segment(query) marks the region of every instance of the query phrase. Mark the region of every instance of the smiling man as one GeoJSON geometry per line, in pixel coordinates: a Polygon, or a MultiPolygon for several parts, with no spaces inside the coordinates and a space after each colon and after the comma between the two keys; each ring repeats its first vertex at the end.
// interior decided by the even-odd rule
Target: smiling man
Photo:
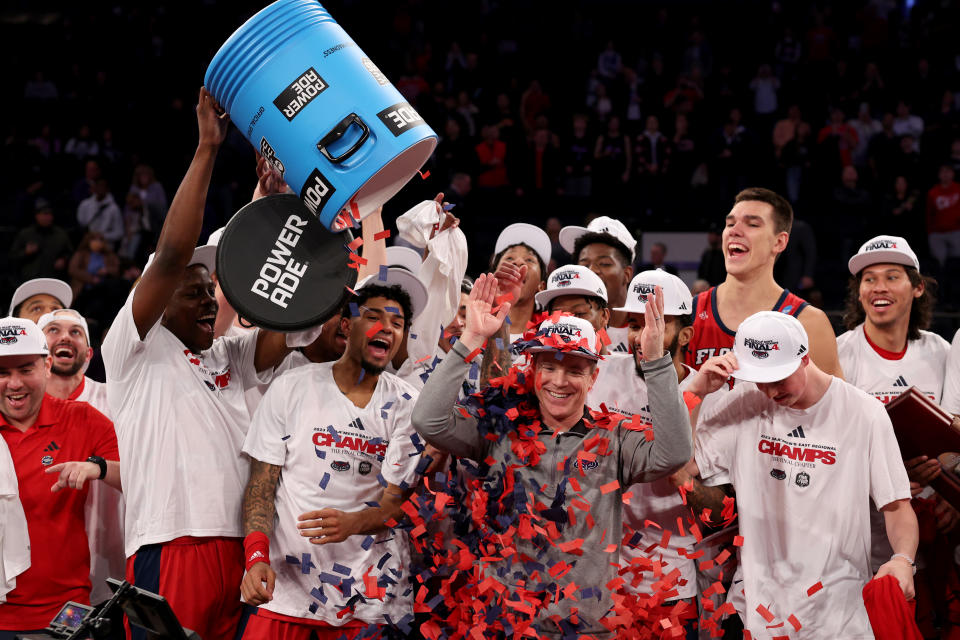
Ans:
{"type": "Polygon", "coordinates": [[[88,404],[66,401],[45,394],[50,374],[51,363],[43,333],[31,320],[10,317],[0,320],[0,435],[4,438],[13,461],[19,495],[25,513],[30,543],[30,568],[16,577],[16,588],[8,594],[6,603],[0,604],[0,640],[12,640],[16,632],[45,628],[67,600],[89,604],[90,584],[90,562],[87,537],[84,528],[84,507],[91,482],[100,479],[119,490],[120,482],[117,441],[111,422],[88,404]]]}
{"type": "Polygon", "coordinates": [[[871,498],[882,512],[888,538],[895,552],[880,568],[876,576],[894,575],[907,599],[914,597],[913,566],[919,536],[916,516],[910,506],[909,484],[889,418],[881,405],[856,387],[822,371],[809,356],[809,341],[800,321],[781,312],[765,311],[748,317],[738,327],[733,352],[706,361],[687,390],[701,397],[725,387],[731,375],[740,382],[701,412],[696,431],[695,458],[685,470],[708,486],[731,483],[736,491],[742,546],[738,547],[743,589],[737,610],[747,630],[758,636],[778,627],[801,625],[807,638],[873,638],[861,591],[871,577],[868,502],[871,498]]]}
{"type": "Polygon", "coordinates": [[[508,375],[483,388],[463,406],[455,405],[461,379],[485,341],[497,333],[509,312],[510,302],[502,303],[494,314],[499,285],[492,273],[478,277],[467,305],[466,328],[451,352],[428,381],[413,411],[413,427],[433,446],[482,465],[482,490],[471,496],[471,511],[481,537],[477,551],[484,555],[481,574],[457,589],[447,603],[478,625],[499,617],[506,636],[521,635],[532,625],[542,637],[576,637],[589,634],[605,634],[620,622],[605,619],[613,604],[607,584],[616,579],[620,547],[615,543],[621,530],[624,493],[632,483],[653,481],[679,468],[691,451],[691,434],[686,410],[680,397],[672,361],[663,351],[663,305],[654,298],[647,308],[647,325],[642,338],[645,376],[650,390],[653,439],[622,421],[591,414],[586,407],[587,396],[597,377],[600,345],[593,327],[587,320],[563,314],[544,322],[521,343],[531,360],[528,369],[512,368],[508,375]],[[479,590],[474,580],[499,585],[493,590],[479,590]],[[587,511],[569,517],[574,505],[587,511]],[[520,609],[502,607],[524,600],[520,609]],[[495,617],[493,611],[510,611],[495,617]]]}
{"type": "Polygon", "coordinates": [[[694,334],[687,351],[686,364],[699,369],[709,358],[731,351],[736,330],[744,319],[757,312],[767,310],[781,311],[799,319],[810,338],[811,356],[822,370],[832,375],[842,376],[833,329],[824,313],[777,284],[773,274],[775,261],[787,246],[793,221],[793,209],[788,201],[771,190],[760,188],[748,188],[737,194],[722,234],[722,246],[727,275],[723,283],[700,294],[693,301],[694,334]]]}
{"type": "Polygon", "coordinates": [[[338,319],[347,340],[346,349],[337,362],[301,366],[278,377],[269,388],[254,417],[243,448],[252,460],[243,505],[247,573],[240,589],[245,602],[259,607],[246,623],[242,638],[249,640],[290,638],[353,636],[369,625],[409,623],[413,612],[412,595],[408,587],[410,555],[405,537],[386,528],[385,521],[402,516],[400,508],[414,486],[419,459],[409,418],[418,391],[398,377],[384,370],[399,350],[413,320],[428,299],[425,287],[407,270],[390,267],[385,283],[370,276],[356,286],[357,297],[349,300],[338,319]],[[354,602],[353,582],[363,586],[367,598],[354,602]],[[385,588],[379,596],[371,595],[370,583],[385,588]],[[337,576],[334,583],[323,577],[324,573],[337,576]],[[321,583],[310,568],[321,571],[321,583]]]}
{"type": "MultiPolygon", "coordinates": [[[[218,308],[211,273],[215,267],[216,246],[196,246],[202,226],[206,194],[217,152],[227,132],[226,115],[220,115],[211,95],[202,88],[197,109],[199,139],[196,152],[165,219],[156,250],[104,340],[102,351],[106,370],[108,399],[124,461],[123,472],[126,499],[125,538],[128,581],[165,596],[182,624],[208,640],[233,640],[241,610],[236,590],[243,576],[241,505],[249,464],[241,449],[251,418],[243,395],[248,390],[271,380],[274,368],[289,352],[284,334],[255,330],[241,336],[214,338],[214,326],[218,308]],[[197,571],[198,564],[210,570],[197,571]]],[[[143,630],[133,630],[133,638],[143,637],[143,630]]]]}
{"type": "Polygon", "coordinates": [[[35,323],[45,314],[58,309],[62,309],[70,305],[73,299],[73,293],[69,284],[60,280],[51,278],[37,278],[25,282],[16,289],[11,299],[10,308],[10,316],[26,318],[35,323]]]}
{"type": "MultiPolygon", "coordinates": [[[[94,352],[89,342],[89,330],[85,318],[73,309],[60,309],[43,315],[37,324],[46,337],[52,363],[46,393],[57,398],[88,403],[106,416],[110,417],[105,384],[86,377],[83,372],[94,352]]],[[[110,598],[112,593],[104,579],[124,575],[125,560],[123,536],[124,516],[123,494],[105,483],[95,483],[91,488],[85,508],[85,520],[91,555],[91,601],[97,603],[110,598]]]]}

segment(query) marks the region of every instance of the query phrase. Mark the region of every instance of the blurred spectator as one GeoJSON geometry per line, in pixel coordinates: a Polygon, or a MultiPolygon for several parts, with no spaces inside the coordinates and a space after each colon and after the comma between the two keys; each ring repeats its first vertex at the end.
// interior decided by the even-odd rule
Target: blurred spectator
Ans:
{"type": "Polygon", "coordinates": [[[59,96],[59,92],[55,84],[45,76],[44,72],[37,70],[26,84],[24,91],[24,97],[27,100],[46,101],[56,100],[59,96]]]}
{"type": "Polygon", "coordinates": [[[807,60],[812,63],[822,63],[827,62],[832,59],[832,50],[836,37],[832,28],[825,23],[823,14],[818,10],[814,10],[814,25],[806,32],[806,42],[807,60]]]}
{"type": "Polygon", "coordinates": [[[92,195],[80,203],[77,210],[77,222],[82,228],[101,233],[106,240],[111,243],[117,243],[124,237],[123,215],[110,190],[106,178],[100,177],[95,181],[92,195]]]}
{"type": "Polygon", "coordinates": [[[703,73],[708,75],[712,72],[713,58],[712,48],[701,30],[696,29],[691,32],[689,39],[689,43],[683,55],[683,68],[685,72],[689,73],[695,68],[699,68],[703,73]]]}
{"type": "Polygon", "coordinates": [[[865,235],[867,220],[871,217],[872,209],[872,200],[870,192],[860,186],[858,172],[854,166],[850,165],[842,169],[840,185],[833,190],[833,198],[834,206],[830,220],[837,236],[840,240],[840,256],[848,256],[853,254],[865,235]]]}
{"type": "Polygon", "coordinates": [[[619,75],[623,66],[622,56],[617,52],[613,40],[607,42],[606,48],[599,55],[597,61],[597,70],[600,76],[606,80],[611,81],[619,75]]]}
{"type": "Polygon", "coordinates": [[[659,118],[653,115],[647,116],[645,130],[637,136],[633,154],[633,161],[639,181],[640,196],[648,212],[660,208],[665,187],[664,178],[668,171],[672,149],[669,140],[660,131],[659,118]]]}
{"type": "Polygon", "coordinates": [[[584,115],[575,115],[573,119],[572,134],[565,140],[562,152],[565,176],[564,187],[565,194],[570,197],[585,198],[591,197],[592,188],[593,140],[588,136],[587,119],[584,115]]]}
{"type": "Polygon", "coordinates": [[[471,100],[469,94],[465,91],[459,91],[457,99],[457,112],[466,124],[469,137],[474,137],[476,134],[476,120],[479,113],[479,109],[471,100]]]}
{"type": "Polygon", "coordinates": [[[950,154],[948,162],[954,169],[955,174],[960,173],[960,138],[952,140],[950,154]]]}
{"type": "Polygon", "coordinates": [[[900,148],[900,141],[893,129],[894,117],[892,113],[885,113],[881,122],[881,130],[869,141],[868,150],[868,159],[873,175],[874,181],[880,183],[890,183],[896,175],[896,161],[900,148]]]}
{"type": "Polygon", "coordinates": [[[545,226],[545,230],[551,242],[551,259],[547,270],[551,272],[560,266],[572,263],[572,257],[561,245],[559,241],[559,232],[564,227],[559,218],[552,217],[547,219],[545,226]]]}
{"type": "Polygon", "coordinates": [[[130,190],[137,193],[149,213],[147,229],[154,232],[158,233],[166,214],[168,207],[167,196],[162,184],[156,178],[152,167],[145,164],[140,164],[134,170],[132,182],[130,190]]]}
{"type": "Polygon", "coordinates": [[[663,98],[663,106],[671,110],[675,113],[681,113],[688,114],[695,110],[697,104],[705,97],[699,85],[692,81],[689,76],[682,74],[678,76],[676,84],[663,98]]]}
{"type": "Polygon", "coordinates": [[[896,135],[901,136],[912,136],[919,152],[919,139],[923,133],[924,127],[924,123],[922,118],[911,113],[911,104],[903,99],[897,102],[896,113],[896,117],[893,124],[893,130],[896,135]]]}
{"type": "Polygon", "coordinates": [[[797,134],[797,128],[803,122],[800,107],[796,104],[791,104],[788,108],[786,117],[778,121],[775,125],[772,134],[772,138],[775,155],[779,158],[783,149],[797,134]]]}
{"type": "Polygon", "coordinates": [[[99,152],[99,146],[96,140],[92,136],[90,126],[85,123],[80,125],[77,133],[68,140],[64,149],[65,153],[73,155],[79,160],[83,160],[89,157],[97,156],[99,152]]]}
{"type": "Polygon", "coordinates": [[[467,137],[463,135],[459,119],[452,116],[446,119],[442,136],[435,152],[434,158],[438,175],[445,179],[452,177],[455,172],[471,171],[477,162],[473,146],[467,137]]]}
{"type": "Polygon", "coordinates": [[[534,127],[534,121],[538,115],[548,112],[551,106],[551,102],[550,98],[543,90],[539,81],[535,79],[533,79],[521,96],[520,109],[520,117],[526,131],[532,131],[534,127]]]}
{"type": "Polygon", "coordinates": [[[117,250],[118,255],[129,260],[138,261],[137,257],[142,241],[144,220],[148,215],[147,208],[136,191],[130,191],[127,195],[123,212],[124,235],[117,250]]]}
{"type": "Polygon", "coordinates": [[[499,129],[494,125],[487,125],[482,130],[483,140],[474,148],[480,168],[480,172],[477,178],[477,187],[492,189],[508,186],[509,182],[506,164],[507,152],[507,145],[499,139],[499,129]]]}
{"type": "Polygon", "coordinates": [[[796,76],[797,66],[801,58],[802,52],[802,45],[795,37],[792,28],[788,26],[784,28],[782,36],[775,46],[774,51],[774,56],[777,67],[776,72],[781,81],[788,81],[793,80],[796,76]]]}
{"type": "Polygon", "coordinates": [[[894,179],[893,188],[885,194],[881,216],[878,225],[884,234],[904,237],[912,247],[916,247],[918,252],[923,252],[925,246],[926,228],[925,212],[923,208],[923,203],[918,192],[909,182],[905,176],[899,175],[894,179]]]}
{"type": "Polygon", "coordinates": [[[48,123],[44,123],[41,127],[38,135],[30,140],[29,144],[41,154],[44,158],[48,159],[61,153],[62,149],[62,142],[52,134],[52,126],[48,123]]]}
{"type": "Polygon", "coordinates": [[[697,278],[694,282],[690,289],[691,294],[694,298],[701,293],[706,291],[710,289],[711,285],[708,281],[701,278],[697,278]]]}
{"type": "Polygon", "coordinates": [[[80,298],[81,292],[88,291],[108,278],[118,276],[119,260],[117,256],[110,248],[102,234],[96,231],[88,231],[84,236],[77,250],[70,259],[68,270],[75,300],[80,298]]]}
{"type": "Polygon", "coordinates": [[[601,122],[605,122],[608,118],[613,110],[613,105],[608,93],[606,85],[599,83],[593,88],[593,95],[592,106],[597,118],[601,122]]]}
{"type": "Polygon", "coordinates": [[[714,286],[718,285],[724,281],[726,277],[725,263],[722,246],[722,238],[720,230],[714,226],[707,234],[707,240],[708,246],[702,253],[697,273],[697,277],[708,282],[710,286],[714,286]]]}
{"type": "Polygon", "coordinates": [[[516,195],[532,198],[539,204],[549,204],[558,191],[561,170],[559,153],[552,143],[552,135],[547,129],[538,129],[534,133],[521,166],[522,173],[516,195]]]}
{"type": "Polygon", "coordinates": [[[667,178],[672,186],[677,189],[688,187],[694,170],[699,161],[697,143],[690,130],[689,118],[683,114],[678,114],[674,121],[674,133],[668,144],[671,148],[670,159],[670,170],[667,178]]]}
{"type": "Polygon", "coordinates": [[[711,152],[710,174],[715,190],[715,198],[721,202],[728,202],[733,200],[734,195],[747,186],[747,174],[750,157],[750,151],[746,137],[742,132],[738,132],[738,122],[734,119],[728,119],[714,137],[711,152]]]}
{"type": "Polygon", "coordinates": [[[805,292],[814,287],[817,262],[817,250],[816,239],[812,228],[805,220],[794,218],[787,247],[776,262],[774,266],[774,277],[777,283],[786,289],[798,294],[805,292]]]}
{"type": "Polygon", "coordinates": [[[926,205],[927,225],[931,253],[941,267],[945,267],[948,259],[960,257],[960,184],[954,181],[955,175],[953,167],[949,164],[943,164],[938,171],[938,183],[928,191],[926,205]]]}
{"type": "MultiPolygon", "coordinates": [[[[780,88],[780,81],[773,73],[770,64],[761,64],[758,69],[756,76],[751,81],[749,87],[754,95],[754,112],[760,121],[764,123],[770,122],[778,109],[778,97],[777,93],[780,88]]],[[[760,129],[768,129],[765,123],[760,129]]]]}
{"type": "Polygon", "coordinates": [[[627,105],[625,114],[627,123],[626,130],[632,133],[639,129],[639,124],[642,117],[643,99],[642,92],[642,83],[637,74],[634,70],[628,67],[624,69],[625,86],[627,94],[627,105]]]}
{"type": "Polygon", "coordinates": [[[821,146],[824,157],[832,157],[838,168],[850,166],[853,162],[852,152],[857,146],[859,141],[857,131],[851,126],[844,122],[844,112],[838,108],[831,109],[830,122],[820,130],[817,137],[817,144],[821,146]]]}
{"type": "Polygon", "coordinates": [[[72,196],[74,201],[77,205],[92,195],[96,181],[103,175],[99,163],[95,160],[88,160],[84,165],[84,175],[81,179],[77,180],[73,187],[72,196]]]}
{"type": "Polygon", "coordinates": [[[873,118],[871,114],[870,105],[865,102],[860,105],[857,118],[850,120],[848,124],[856,131],[858,139],[852,154],[854,164],[858,167],[862,168],[867,165],[868,153],[870,142],[874,136],[882,131],[882,127],[879,121],[873,118]]]}
{"type": "Polygon", "coordinates": [[[64,229],[55,225],[53,209],[47,200],[40,198],[35,203],[34,223],[18,232],[10,248],[10,260],[17,268],[20,280],[26,280],[42,277],[50,277],[59,278],[66,271],[67,261],[72,251],[72,246],[68,235],[64,229]]]}
{"type": "Polygon", "coordinates": [[[859,97],[861,101],[861,110],[863,104],[874,105],[887,105],[887,93],[886,88],[878,67],[876,63],[870,62],[864,67],[864,80],[859,92],[859,97]]]}
{"type": "Polygon", "coordinates": [[[910,183],[914,184],[919,184],[922,180],[923,170],[922,159],[913,136],[909,134],[905,134],[899,138],[899,149],[895,156],[891,167],[894,175],[905,175],[910,183]]]}
{"type": "Polygon", "coordinates": [[[620,118],[615,116],[609,119],[605,133],[598,136],[594,148],[594,156],[596,160],[595,183],[596,191],[603,192],[608,197],[615,193],[619,193],[622,185],[629,181],[632,168],[632,154],[630,142],[626,135],[620,130],[620,118]]]}
{"type": "Polygon", "coordinates": [[[659,242],[655,242],[651,245],[649,257],[649,262],[644,264],[639,268],[634,270],[636,273],[647,270],[661,269],[673,275],[678,275],[678,271],[674,266],[670,265],[665,262],[668,250],[666,244],[659,242]]]}
{"type": "Polygon", "coordinates": [[[796,134],[781,150],[779,166],[784,170],[784,180],[786,196],[794,206],[801,200],[806,175],[811,168],[813,159],[812,132],[809,123],[802,122],[798,125],[796,134]]]}

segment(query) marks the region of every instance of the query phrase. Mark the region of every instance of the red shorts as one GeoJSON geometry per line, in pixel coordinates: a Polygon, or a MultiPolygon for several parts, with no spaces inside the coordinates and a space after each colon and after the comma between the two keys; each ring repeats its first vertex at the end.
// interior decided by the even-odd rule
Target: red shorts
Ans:
{"type": "Polygon", "coordinates": [[[353,621],[343,626],[334,626],[312,621],[297,622],[295,618],[284,616],[265,610],[255,609],[248,619],[240,640],[353,640],[369,627],[368,623],[353,621]]]}
{"type": "MultiPolygon", "coordinates": [[[[127,560],[126,578],[131,584],[165,596],[181,625],[194,631],[204,640],[234,640],[241,613],[240,586],[244,571],[244,557],[242,538],[204,538],[182,537],[165,543],[143,546],[127,560]]],[[[139,640],[146,637],[142,630],[128,626],[127,640],[139,640]]]]}

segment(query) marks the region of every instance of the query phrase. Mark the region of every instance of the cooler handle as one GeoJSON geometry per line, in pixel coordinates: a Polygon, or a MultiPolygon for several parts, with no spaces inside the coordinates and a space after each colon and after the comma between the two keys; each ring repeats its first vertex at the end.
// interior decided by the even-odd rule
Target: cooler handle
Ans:
{"type": "Polygon", "coordinates": [[[330,161],[334,163],[340,163],[346,160],[351,156],[359,149],[369,136],[369,129],[360,117],[355,113],[351,113],[341,121],[317,143],[318,150],[330,161]],[[326,147],[340,139],[352,124],[356,124],[362,129],[362,134],[359,139],[354,145],[338,156],[334,157],[326,147]]]}

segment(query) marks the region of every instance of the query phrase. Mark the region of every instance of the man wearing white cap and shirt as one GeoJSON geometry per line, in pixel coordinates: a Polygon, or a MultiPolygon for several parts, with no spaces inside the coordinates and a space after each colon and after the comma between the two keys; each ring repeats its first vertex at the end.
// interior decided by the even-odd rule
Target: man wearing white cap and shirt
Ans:
{"type": "Polygon", "coordinates": [[[527,329],[527,325],[533,318],[535,310],[535,294],[544,288],[547,277],[547,266],[550,260],[552,247],[549,237],[543,229],[527,223],[515,223],[506,227],[498,236],[495,246],[495,254],[491,262],[491,267],[501,284],[500,295],[512,295],[508,327],[510,343],[520,337],[527,329]],[[519,287],[516,282],[519,277],[520,282],[519,287]]]}
{"type": "Polygon", "coordinates": [[[955,334],[952,342],[950,352],[947,360],[943,394],[941,406],[943,409],[955,415],[960,415],[960,329],[955,334]]]}
{"type": "Polygon", "coordinates": [[[624,305],[627,299],[627,289],[633,275],[633,262],[635,258],[636,240],[620,220],[600,215],[591,221],[587,227],[567,226],[560,230],[559,239],[561,246],[572,255],[575,263],[590,268],[602,279],[607,291],[609,306],[613,309],[607,330],[611,343],[608,348],[611,353],[627,352],[630,348],[625,313],[616,309],[624,305]]]}
{"type": "Polygon", "coordinates": [[[42,332],[31,320],[9,317],[0,320],[0,434],[9,450],[15,471],[19,497],[25,513],[30,543],[30,568],[17,576],[16,588],[7,594],[7,603],[0,605],[0,639],[9,640],[14,632],[45,628],[66,601],[89,603],[90,570],[87,540],[83,525],[83,509],[91,481],[103,480],[119,490],[120,482],[117,442],[110,420],[87,404],[61,400],[45,394],[50,367],[47,344],[42,332]]]}
{"type": "Polygon", "coordinates": [[[740,323],[732,352],[706,361],[688,390],[702,397],[722,387],[732,375],[740,382],[701,414],[695,437],[695,456],[686,469],[692,475],[702,477],[705,484],[731,483],[737,492],[740,533],[743,539],[739,552],[744,602],[737,608],[746,628],[756,637],[797,621],[808,638],[873,637],[860,591],[871,578],[868,497],[882,510],[894,554],[880,569],[876,576],[894,575],[908,600],[913,596],[914,558],[919,538],[916,516],[911,508],[909,484],[890,421],[880,403],[852,385],[823,372],[810,360],[807,334],[797,318],[769,310],[752,315],[740,323]]]}
{"type": "MultiPolygon", "coordinates": [[[[86,377],[84,372],[94,352],[89,343],[89,332],[85,318],[73,309],[61,309],[46,314],[39,319],[38,326],[45,335],[52,362],[51,373],[46,390],[49,395],[62,399],[88,403],[106,416],[110,417],[105,384],[86,377]]],[[[104,580],[109,577],[122,577],[125,573],[125,558],[123,538],[124,516],[123,493],[103,483],[93,483],[85,507],[85,522],[91,553],[91,601],[97,603],[110,598],[113,593],[104,580]]]]}
{"type": "Polygon", "coordinates": [[[240,589],[246,602],[260,607],[247,623],[242,637],[252,640],[307,636],[314,630],[355,632],[369,624],[397,623],[413,613],[412,593],[409,589],[409,550],[404,536],[395,534],[383,524],[401,516],[400,508],[415,486],[418,457],[410,416],[418,391],[386,369],[427,300],[426,289],[407,268],[388,267],[385,282],[372,274],[356,285],[357,296],[346,303],[340,317],[341,328],[348,336],[344,354],[337,362],[305,365],[280,376],[272,383],[255,415],[243,447],[253,460],[243,506],[247,573],[240,589]],[[345,595],[336,584],[322,584],[308,567],[366,585],[367,575],[387,590],[381,595],[351,604],[353,591],[347,586],[345,595]]]}
{"type": "MultiPolygon", "coordinates": [[[[539,486],[545,501],[555,500],[558,513],[566,510],[574,490],[560,494],[568,478],[576,476],[579,496],[590,505],[591,517],[569,522],[550,541],[535,533],[514,535],[512,544],[519,557],[538,558],[524,569],[527,573],[572,558],[558,549],[580,538],[582,554],[569,570],[560,574],[540,572],[537,589],[545,589],[547,602],[534,602],[532,615],[517,613],[517,619],[535,622],[541,635],[552,637],[562,634],[552,616],[558,615],[564,629],[574,628],[579,634],[607,632],[598,620],[612,607],[609,591],[602,587],[616,577],[617,549],[607,553],[600,540],[621,529],[623,493],[630,484],[657,479],[678,468],[690,451],[690,431],[686,411],[678,394],[676,378],[669,357],[662,356],[662,309],[648,308],[648,325],[643,337],[645,359],[644,370],[651,389],[655,436],[652,440],[615,422],[607,431],[594,426],[585,410],[587,395],[598,374],[600,344],[592,325],[583,319],[566,315],[544,321],[523,348],[532,355],[531,370],[511,388],[531,401],[520,405],[517,419],[509,419],[502,410],[492,410],[508,390],[486,387],[464,407],[455,406],[460,381],[477,349],[498,331],[510,309],[507,301],[493,314],[499,287],[490,273],[479,276],[468,300],[466,326],[460,340],[427,383],[411,417],[415,430],[431,444],[454,455],[489,464],[490,472],[483,485],[492,495],[507,486],[539,486]],[[506,434],[523,433],[525,424],[537,425],[532,437],[550,449],[550,462],[513,451],[514,440],[506,434]],[[607,441],[611,455],[597,456],[587,473],[578,467],[586,446],[593,447],[593,434],[607,441]],[[562,592],[570,584],[597,586],[598,595],[576,601],[552,595],[554,587],[562,592]],[[571,619],[571,608],[578,608],[576,619],[571,619]],[[502,471],[509,465],[509,477],[502,471]]],[[[492,529],[498,532],[528,516],[539,519],[532,504],[515,502],[510,505],[489,500],[485,518],[497,520],[492,529]]],[[[487,564],[487,575],[507,588],[503,598],[512,598],[522,566],[507,559],[500,573],[500,563],[487,564]]],[[[490,539],[490,548],[503,542],[490,539]]]]}
{"type": "MultiPolygon", "coordinates": [[[[250,419],[243,392],[268,380],[290,349],[283,334],[258,330],[239,337],[213,339],[217,305],[211,273],[215,268],[216,246],[195,247],[202,227],[205,198],[216,155],[227,131],[226,115],[219,116],[212,96],[201,88],[197,110],[199,137],[198,148],[166,216],[155,254],[109,330],[102,347],[109,402],[124,462],[123,471],[126,501],[125,536],[128,581],[165,596],[181,622],[207,640],[232,640],[241,611],[236,592],[243,574],[241,503],[249,462],[240,452],[250,419]],[[198,573],[197,565],[210,569],[198,573]]],[[[138,630],[132,630],[133,638],[143,637],[138,630]]]]}
{"type": "Polygon", "coordinates": [[[16,289],[11,300],[9,314],[14,317],[27,318],[36,323],[43,314],[59,309],[69,307],[73,300],[73,294],[71,286],[63,281],[51,278],[37,278],[25,282],[16,289]]]}

